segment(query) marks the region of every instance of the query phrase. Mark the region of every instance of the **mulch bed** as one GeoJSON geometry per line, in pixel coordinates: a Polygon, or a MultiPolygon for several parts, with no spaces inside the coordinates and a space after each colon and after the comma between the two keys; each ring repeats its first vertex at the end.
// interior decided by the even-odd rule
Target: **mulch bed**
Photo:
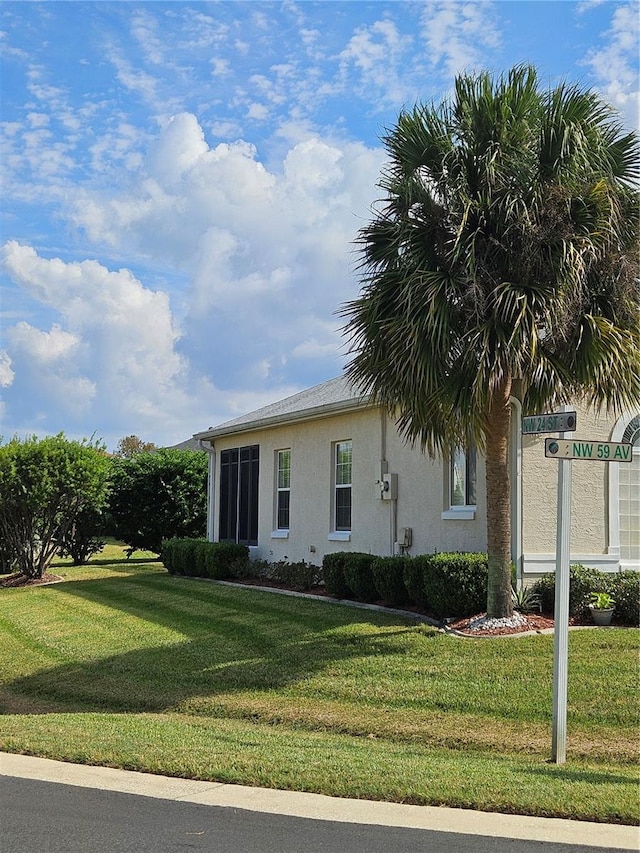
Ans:
{"type": "Polygon", "coordinates": [[[20,573],[14,573],[3,577],[0,581],[0,588],[15,588],[27,586],[34,586],[55,583],[63,581],[63,577],[49,573],[45,573],[39,578],[31,578],[20,573]]]}
{"type": "MultiPolygon", "coordinates": [[[[507,626],[469,630],[470,623],[480,618],[485,614],[481,613],[475,615],[446,622],[446,629],[456,633],[472,637],[503,636],[514,635],[533,632],[540,633],[545,630],[554,628],[554,617],[543,614],[527,614],[522,617],[527,621],[523,624],[515,627],[507,626]]],[[[242,585],[264,587],[297,591],[276,582],[265,579],[237,579],[232,582],[242,585]]],[[[335,597],[327,592],[323,587],[316,587],[304,591],[305,594],[334,599],[335,597]]],[[[437,617],[416,607],[408,607],[406,611],[428,617],[436,621],[440,621],[437,617]]],[[[571,625],[589,625],[591,622],[581,621],[573,618],[569,621],[571,625]]],[[[383,601],[371,602],[382,607],[386,606],[383,601]]]]}
{"type": "Polygon", "coordinates": [[[481,613],[474,616],[463,618],[447,623],[447,629],[470,636],[505,636],[533,632],[540,633],[545,630],[554,628],[554,618],[541,614],[522,614],[525,621],[522,625],[515,626],[485,627],[469,631],[469,624],[486,615],[481,613]]]}

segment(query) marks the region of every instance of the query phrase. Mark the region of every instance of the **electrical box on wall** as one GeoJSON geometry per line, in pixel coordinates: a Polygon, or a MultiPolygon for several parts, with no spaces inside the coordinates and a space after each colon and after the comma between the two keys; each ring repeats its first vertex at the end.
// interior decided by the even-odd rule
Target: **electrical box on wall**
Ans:
{"type": "Polygon", "coordinates": [[[383,479],[384,475],[388,473],[388,462],[385,460],[381,460],[376,463],[375,470],[375,480],[377,484],[382,484],[383,479]]]}
{"type": "Polygon", "coordinates": [[[388,500],[397,500],[398,484],[398,475],[394,473],[385,473],[382,478],[381,489],[382,498],[388,500]]]}
{"type": "Polygon", "coordinates": [[[399,529],[398,536],[398,540],[397,544],[403,547],[411,547],[412,543],[412,528],[408,527],[403,527],[399,529]]]}

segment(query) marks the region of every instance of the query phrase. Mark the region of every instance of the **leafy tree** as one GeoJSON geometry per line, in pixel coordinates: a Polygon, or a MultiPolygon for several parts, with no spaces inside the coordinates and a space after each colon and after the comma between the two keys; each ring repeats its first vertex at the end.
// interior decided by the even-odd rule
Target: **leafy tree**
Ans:
{"type": "Polygon", "coordinates": [[[13,572],[15,563],[15,555],[10,544],[5,540],[0,540],[0,574],[8,574],[13,572]]]}
{"type": "Polygon", "coordinates": [[[79,510],[74,516],[72,523],[61,537],[59,552],[61,556],[71,556],[74,565],[84,565],[91,556],[102,551],[106,543],[103,539],[106,521],[104,511],[94,506],[86,506],[79,510]]]}
{"type": "Polygon", "coordinates": [[[77,516],[90,508],[98,510],[104,505],[106,497],[109,460],[102,445],[89,440],[79,442],[67,440],[62,434],[41,439],[33,435],[22,440],[15,438],[0,447],[0,537],[11,556],[12,566],[31,579],[41,577],[77,516]]]}
{"type": "Polygon", "coordinates": [[[129,458],[139,453],[144,453],[152,451],[156,449],[156,445],[151,442],[145,442],[136,435],[130,435],[120,439],[117,444],[116,455],[125,458],[129,458]]]}
{"type": "Polygon", "coordinates": [[[204,536],[206,528],[207,473],[208,469],[207,454],[201,451],[184,451],[172,449],[161,449],[154,452],[137,454],[127,458],[113,458],[112,489],[109,507],[114,535],[128,545],[131,550],[148,550],[160,554],[163,540],[175,537],[195,537],[204,536]]]}
{"type": "Polygon", "coordinates": [[[407,439],[419,441],[425,450],[446,455],[472,438],[485,455],[489,568],[488,615],[499,617],[511,615],[509,467],[510,395],[519,396],[525,413],[544,411],[577,398],[615,412],[640,402],[640,294],[637,275],[638,225],[638,136],[623,131],[610,108],[593,93],[567,84],[542,92],[533,67],[518,67],[494,80],[488,73],[457,77],[453,97],[439,106],[418,105],[400,114],[396,126],[382,138],[390,159],[379,184],[387,195],[359,236],[363,288],[359,297],[342,307],[354,354],[346,373],[395,416],[407,439]]]}

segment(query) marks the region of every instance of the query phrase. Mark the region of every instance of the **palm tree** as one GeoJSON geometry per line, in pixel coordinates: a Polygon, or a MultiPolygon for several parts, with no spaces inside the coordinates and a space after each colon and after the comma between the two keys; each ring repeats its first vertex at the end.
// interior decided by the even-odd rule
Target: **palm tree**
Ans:
{"type": "Polygon", "coordinates": [[[390,158],[379,185],[386,195],[359,236],[362,294],[341,308],[353,352],[346,375],[396,417],[402,433],[431,454],[447,454],[471,440],[485,453],[489,571],[488,616],[511,616],[509,447],[511,395],[520,397],[525,414],[545,411],[576,398],[612,412],[640,403],[640,298],[637,261],[639,200],[637,190],[639,145],[637,135],[623,131],[610,108],[594,93],[567,84],[542,92],[534,68],[522,65],[495,79],[487,73],[456,78],[453,97],[437,107],[420,105],[401,113],[395,127],[382,138],[390,158]]]}

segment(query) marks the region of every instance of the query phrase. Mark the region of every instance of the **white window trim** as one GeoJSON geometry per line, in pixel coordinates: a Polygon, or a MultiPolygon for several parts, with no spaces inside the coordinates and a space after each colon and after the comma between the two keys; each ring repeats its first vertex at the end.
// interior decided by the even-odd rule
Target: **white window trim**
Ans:
{"type": "MultiPolygon", "coordinates": [[[[451,505],[452,479],[452,457],[450,454],[445,460],[445,472],[447,493],[446,498],[449,507],[441,512],[441,519],[459,521],[476,520],[477,505],[471,504],[451,505]]],[[[477,452],[476,454],[476,467],[477,465],[477,452]]],[[[465,459],[467,452],[465,448],[465,459]]]]}
{"type": "MultiPolygon", "coordinates": [[[[289,460],[291,465],[292,454],[289,446],[276,450],[275,461],[275,505],[274,509],[275,513],[274,526],[275,529],[271,532],[271,539],[287,539],[289,534],[290,527],[286,528],[277,528],[278,518],[279,496],[281,492],[289,492],[289,503],[291,498],[291,491],[290,478],[288,487],[279,487],[280,463],[280,454],[289,451],[289,460]]],[[[289,479],[291,476],[291,468],[289,468],[289,479]]],[[[290,502],[289,504],[289,514],[290,512],[290,502]]]]}
{"type": "Polygon", "coordinates": [[[441,519],[446,520],[475,520],[477,507],[474,505],[464,505],[466,506],[454,507],[441,513],[441,519]]]}
{"type": "MultiPolygon", "coordinates": [[[[351,537],[351,529],[347,530],[335,530],[336,522],[336,499],[338,490],[348,488],[351,494],[351,514],[353,510],[353,455],[351,463],[351,476],[349,484],[337,484],[337,454],[339,445],[349,443],[353,454],[353,444],[352,439],[342,439],[333,443],[332,458],[333,456],[333,478],[332,501],[332,529],[328,536],[328,541],[350,541],[351,537]]],[[[351,515],[351,527],[353,524],[353,519],[351,515]]]]}

